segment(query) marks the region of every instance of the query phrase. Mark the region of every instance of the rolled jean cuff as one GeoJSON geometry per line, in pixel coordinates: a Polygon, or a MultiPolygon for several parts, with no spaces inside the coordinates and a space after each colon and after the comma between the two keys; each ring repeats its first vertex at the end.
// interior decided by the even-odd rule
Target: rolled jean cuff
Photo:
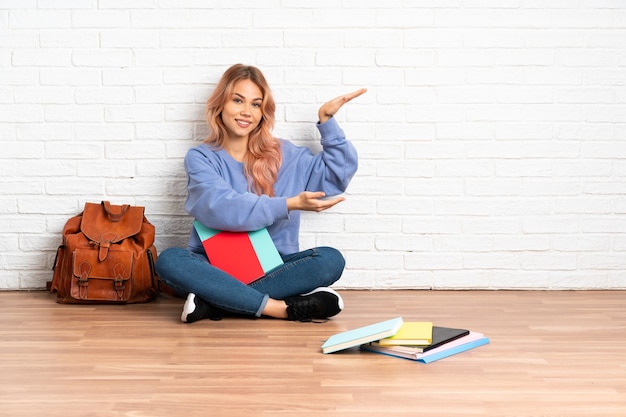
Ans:
{"type": "Polygon", "coordinates": [[[259,308],[255,314],[256,317],[261,317],[262,315],[262,313],[266,306],[270,298],[268,294],[264,294],[263,299],[259,307],[259,308]]]}

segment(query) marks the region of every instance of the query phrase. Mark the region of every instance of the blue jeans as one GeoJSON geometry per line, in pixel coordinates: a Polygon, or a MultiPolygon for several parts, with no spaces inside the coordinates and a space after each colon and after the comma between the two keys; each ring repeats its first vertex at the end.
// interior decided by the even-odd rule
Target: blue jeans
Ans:
{"type": "Polygon", "coordinates": [[[182,297],[192,292],[209,303],[223,310],[239,314],[254,315],[260,318],[269,298],[281,299],[309,292],[318,287],[330,286],[340,278],[346,262],[338,250],[328,247],[319,247],[288,255],[282,256],[284,264],[270,271],[261,278],[248,285],[242,283],[230,275],[211,265],[205,255],[192,252],[186,249],[174,247],[165,250],[158,256],[155,267],[160,279],[182,297]]]}

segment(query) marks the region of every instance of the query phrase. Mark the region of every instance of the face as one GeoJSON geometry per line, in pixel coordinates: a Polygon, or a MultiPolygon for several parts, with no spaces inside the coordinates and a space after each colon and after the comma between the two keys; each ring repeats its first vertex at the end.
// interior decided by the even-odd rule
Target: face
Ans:
{"type": "Polygon", "coordinates": [[[248,139],[249,135],[259,124],[262,118],[262,112],[261,108],[263,97],[262,93],[258,86],[249,79],[236,81],[232,96],[227,99],[222,112],[221,117],[226,129],[229,140],[248,139]]]}

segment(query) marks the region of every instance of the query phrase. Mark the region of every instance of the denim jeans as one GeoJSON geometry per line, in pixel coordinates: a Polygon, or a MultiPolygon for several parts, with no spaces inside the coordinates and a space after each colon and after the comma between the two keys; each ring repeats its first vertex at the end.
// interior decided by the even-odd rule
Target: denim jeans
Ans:
{"type": "Polygon", "coordinates": [[[340,278],[346,261],[338,250],[328,247],[319,247],[288,255],[282,256],[284,264],[275,268],[259,279],[248,285],[242,283],[230,275],[211,265],[204,254],[195,253],[183,248],[174,248],[165,249],[157,258],[156,271],[161,280],[181,296],[185,296],[191,292],[213,305],[226,311],[260,317],[269,298],[281,299],[309,292],[318,287],[329,286],[340,278]]]}

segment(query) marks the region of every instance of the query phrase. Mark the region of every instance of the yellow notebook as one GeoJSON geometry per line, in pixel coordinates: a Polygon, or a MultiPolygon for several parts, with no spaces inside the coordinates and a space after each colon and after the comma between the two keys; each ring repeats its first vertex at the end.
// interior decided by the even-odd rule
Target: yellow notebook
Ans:
{"type": "Polygon", "coordinates": [[[378,340],[378,344],[383,346],[406,345],[430,345],[432,341],[433,322],[404,322],[399,331],[393,336],[378,340]]]}

